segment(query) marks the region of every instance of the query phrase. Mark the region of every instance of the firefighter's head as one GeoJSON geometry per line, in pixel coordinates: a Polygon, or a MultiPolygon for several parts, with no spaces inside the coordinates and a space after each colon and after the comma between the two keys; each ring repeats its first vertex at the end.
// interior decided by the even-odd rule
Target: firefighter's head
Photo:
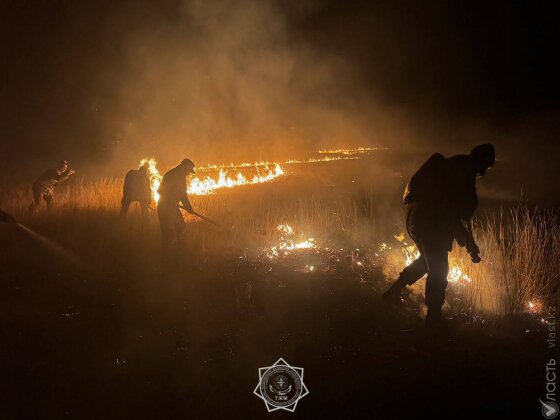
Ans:
{"type": "Polygon", "coordinates": [[[482,144],[473,148],[470,153],[471,158],[473,162],[474,167],[478,175],[483,176],[489,168],[493,166],[495,162],[495,150],[493,144],[482,144]]]}
{"type": "Polygon", "coordinates": [[[68,167],[68,162],[64,160],[62,160],[57,163],[56,168],[60,173],[62,173],[66,171],[68,167]]]}
{"type": "Polygon", "coordinates": [[[189,159],[185,158],[180,164],[179,166],[185,171],[187,175],[192,173],[193,175],[195,172],[194,167],[195,169],[195,164],[189,159]]]}

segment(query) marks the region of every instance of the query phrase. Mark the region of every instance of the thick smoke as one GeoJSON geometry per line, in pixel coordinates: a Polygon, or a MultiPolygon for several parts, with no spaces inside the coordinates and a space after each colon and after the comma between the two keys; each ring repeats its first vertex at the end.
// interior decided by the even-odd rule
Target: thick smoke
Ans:
{"type": "MultiPolygon", "coordinates": [[[[367,145],[389,147],[395,150],[421,151],[422,157],[436,150],[446,154],[466,152],[479,142],[496,143],[499,157],[516,169],[516,173],[533,174],[553,165],[559,118],[558,73],[553,65],[557,27],[554,16],[544,5],[499,3],[483,6],[472,3],[443,2],[429,7],[417,2],[349,0],[212,0],[125,0],[118,2],[105,0],[70,2],[55,0],[48,2],[11,2],[2,5],[3,56],[7,65],[1,67],[0,126],[2,172],[17,177],[26,167],[31,177],[63,157],[85,174],[122,174],[145,156],[155,157],[165,169],[187,155],[197,163],[297,157],[322,147],[367,145]]],[[[401,163],[415,167],[421,161],[402,159],[401,163]]]]}
{"type": "MultiPolygon", "coordinates": [[[[119,89],[119,106],[114,129],[123,142],[119,154],[129,150],[140,151],[170,162],[181,156],[190,156],[202,163],[290,157],[329,145],[359,145],[377,143],[387,130],[387,112],[380,118],[381,113],[363,93],[351,67],[342,62],[332,52],[319,50],[298,38],[288,22],[287,10],[278,2],[251,0],[240,1],[224,0],[210,2],[196,0],[183,3],[173,19],[162,19],[129,35],[125,44],[130,75],[119,89]],[[376,128],[371,123],[375,116],[379,121],[376,128]]],[[[318,4],[308,10],[298,8],[299,20],[322,6],[318,4]]]]}

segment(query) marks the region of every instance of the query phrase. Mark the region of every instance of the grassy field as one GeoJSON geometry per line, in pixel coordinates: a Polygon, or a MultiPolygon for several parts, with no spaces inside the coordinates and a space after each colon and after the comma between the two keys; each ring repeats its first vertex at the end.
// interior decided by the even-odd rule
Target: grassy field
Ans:
{"type": "MultiPolygon", "coordinates": [[[[372,405],[387,415],[403,389],[415,389],[405,381],[421,379],[432,386],[416,392],[412,400],[429,412],[430,389],[438,389],[442,375],[459,375],[483,403],[493,383],[477,384],[471,373],[491,369],[497,377],[504,374],[497,360],[508,361],[502,354],[511,346],[524,346],[519,358],[527,364],[509,373],[512,385],[498,390],[496,398],[513,399],[512,411],[531,407],[521,397],[529,392],[537,393],[540,354],[538,348],[546,325],[540,319],[548,306],[559,302],[560,233],[555,212],[517,208],[500,213],[482,212],[476,223],[476,235],[482,251],[483,263],[472,265],[463,249],[454,249],[450,257],[456,280],[449,285],[447,308],[463,325],[448,338],[427,338],[421,327],[423,282],[410,288],[404,309],[383,307],[378,297],[406,264],[403,243],[396,238],[404,229],[399,201],[404,179],[353,161],[297,168],[291,175],[268,184],[224,190],[208,196],[191,197],[194,209],[220,222],[221,228],[189,217],[187,243],[173,256],[162,255],[156,211],[144,222],[134,207],[126,220],[118,219],[121,179],[88,180],[76,178],[56,191],[56,207],[50,214],[44,208],[30,218],[26,210],[31,198],[26,187],[3,191],[1,206],[55,245],[40,241],[15,226],[1,225],[1,242],[8,245],[2,259],[5,359],[10,366],[6,373],[19,377],[10,394],[13,403],[4,411],[31,416],[40,409],[53,415],[95,413],[92,418],[112,410],[109,418],[187,413],[206,418],[220,417],[232,409],[263,414],[259,400],[250,396],[256,369],[282,356],[308,368],[315,400],[297,411],[302,415],[328,414],[319,402],[338,397],[358,415],[369,413],[362,400],[372,391],[379,399],[372,405]],[[331,375],[348,388],[337,397],[327,385],[331,375]],[[434,357],[443,364],[425,377],[426,366],[433,366],[434,357]],[[214,404],[225,388],[232,393],[219,405],[214,404]],[[22,394],[33,398],[33,404],[23,405],[22,394]],[[512,386],[518,378],[524,378],[525,386],[512,386]],[[466,364],[451,369],[452,359],[466,364]],[[368,380],[367,373],[375,371],[377,380],[368,380]],[[418,354],[424,355],[418,365],[412,365],[418,354]],[[288,224],[294,232],[277,229],[288,224]]],[[[463,401],[457,395],[446,394],[444,411],[463,401]]]]}
{"type": "MultiPolygon", "coordinates": [[[[221,226],[216,228],[194,217],[184,214],[188,225],[187,249],[189,254],[214,258],[250,255],[255,258],[277,245],[281,235],[278,225],[288,225],[295,230],[290,240],[297,242],[313,237],[315,249],[343,249],[350,253],[358,248],[373,266],[381,264],[387,281],[396,277],[406,262],[405,248],[413,243],[406,236],[403,245],[393,239],[405,230],[395,199],[368,186],[367,180],[357,184],[355,180],[323,177],[319,188],[311,182],[301,182],[310,174],[298,173],[270,184],[223,189],[214,194],[191,197],[192,205],[201,213],[218,220],[221,226]]],[[[450,256],[451,286],[456,312],[482,313],[504,315],[527,312],[537,314],[548,304],[558,302],[560,294],[557,284],[560,273],[560,231],[556,212],[517,206],[507,210],[483,215],[476,222],[476,237],[482,251],[483,262],[475,266],[464,249],[455,246],[450,256]]],[[[31,198],[26,188],[13,189],[4,194],[2,200],[4,208],[38,231],[59,242],[86,263],[93,256],[103,262],[105,253],[127,253],[129,243],[141,244],[156,261],[159,256],[158,224],[155,206],[146,224],[139,219],[138,209],[133,208],[128,221],[117,220],[123,181],[112,177],[91,181],[78,178],[56,190],[56,209],[49,214],[45,209],[31,219],[26,210],[31,198]],[[89,244],[81,243],[85,234],[89,244]]],[[[423,284],[414,291],[421,294],[423,284]]],[[[316,177],[321,178],[326,172],[319,172],[316,177]]]]}

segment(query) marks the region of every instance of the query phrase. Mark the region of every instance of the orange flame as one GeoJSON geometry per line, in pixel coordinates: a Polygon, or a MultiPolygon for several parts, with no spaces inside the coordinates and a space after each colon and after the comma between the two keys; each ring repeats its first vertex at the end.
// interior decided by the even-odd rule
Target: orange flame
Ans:
{"type": "Polygon", "coordinates": [[[153,198],[156,203],[159,201],[159,196],[158,189],[160,185],[162,178],[156,166],[157,164],[154,158],[146,158],[141,160],[140,167],[147,164],[148,168],[148,173],[150,180],[152,194],[153,198]]]}
{"type": "Polygon", "coordinates": [[[279,234],[279,240],[278,245],[271,247],[268,253],[268,257],[271,259],[280,255],[288,255],[291,251],[303,249],[311,249],[316,248],[316,246],[314,238],[308,238],[307,240],[297,241],[296,234],[290,225],[286,224],[281,224],[276,227],[279,234]]]}
{"type": "MultiPolygon", "coordinates": [[[[287,175],[282,165],[337,161],[338,160],[360,159],[364,156],[376,150],[382,150],[378,148],[367,148],[363,147],[355,149],[344,149],[322,150],[317,153],[325,156],[303,160],[289,160],[282,163],[264,161],[251,163],[209,164],[205,166],[197,168],[197,172],[201,173],[213,171],[218,171],[218,177],[205,176],[204,178],[194,177],[189,181],[187,188],[187,193],[195,195],[205,195],[213,193],[216,189],[226,188],[270,182],[275,179],[287,175]],[[253,168],[257,173],[253,177],[247,178],[239,171],[231,177],[228,173],[229,170],[241,169],[242,168],[253,168]]],[[[156,160],[152,158],[146,158],[141,161],[140,165],[148,164],[149,175],[150,177],[152,194],[155,202],[159,202],[159,195],[157,191],[161,182],[162,178],[156,166],[157,164],[156,160]]]]}
{"type": "Polygon", "coordinates": [[[200,178],[196,177],[192,178],[188,186],[187,191],[189,194],[198,195],[205,195],[211,193],[217,189],[224,188],[230,188],[238,186],[255,184],[268,182],[285,174],[283,168],[278,164],[274,164],[273,168],[271,168],[267,165],[263,166],[266,173],[262,174],[259,172],[250,179],[245,178],[241,172],[238,172],[236,176],[233,178],[227,176],[227,172],[223,169],[219,170],[218,178],[214,179],[208,176],[201,180],[200,178]]]}
{"type": "MultiPolygon", "coordinates": [[[[461,266],[462,260],[457,261],[456,259],[450,257],[449,264],[448,281],[451,283],[456,283],[460,281],[472,282],[472,279],[466,274],[461,266]]],[[[403,232],[398,235],[394,235],[395,239],[396,239],[403,244],[402,252],[405,257],[405,262],[407,266],[416,260],[420,256],[420,252],[416,246],[417,245],[405,243],[405,236],[403,232]]]]}

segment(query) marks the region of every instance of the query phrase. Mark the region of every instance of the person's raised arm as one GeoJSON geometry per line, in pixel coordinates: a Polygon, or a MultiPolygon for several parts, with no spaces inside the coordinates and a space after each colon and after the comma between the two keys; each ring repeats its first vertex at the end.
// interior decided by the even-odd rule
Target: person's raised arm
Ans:
{"type": "Polygon", "coordinates": [[[75,171],[71,169],[68,168],[66,171],[57,176],[57,181],[60,182],[66,181],[69,177],[75,173],[75,171]]]}

